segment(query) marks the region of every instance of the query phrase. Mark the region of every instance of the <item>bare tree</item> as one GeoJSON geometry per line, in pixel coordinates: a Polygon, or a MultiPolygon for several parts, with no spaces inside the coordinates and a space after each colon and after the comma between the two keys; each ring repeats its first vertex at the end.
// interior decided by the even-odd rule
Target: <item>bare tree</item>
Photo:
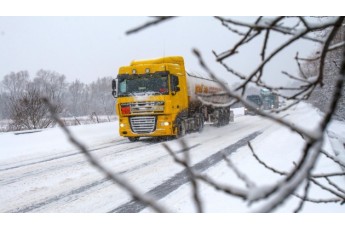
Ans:
{"type": "Polygon", "coordinates": [[[88,84],[83,83],[78,79],[69,84],[68,89],[64,97],[67,102],[65,104],[66,108],[65,115],[70,116],[83,116],[88,115],[92,118],[96,116],[103,115],[108,116],[108,121],[110,115],[114,113],[114,101],[112,97],[109,93],[109,85],[112,79],[111,77],[103,77],[96,80],[88,84]]]}
{"type": "Polygon", "coordinates": [[[2,113],[4,117],[10,118],[11,122],[9,126],[9,130],[35,129],[40,128],[46,128],[55,122],[47,116],[48,111],[45,107],[41,99],[44,96],[49,98],[56,107],[56,112],[61,113],[63,109],[63,98],[64,88],[66,87],[65,76],[61,75],[57,73],[43,70],[39,70],[36,77],[31,81],[27,71],[22,71],[15,73],[13,72],[5,76],[2,82],[1,99],[1,107],[4,108],[2,113]]]}
{"type": "Polygon", "coordinates": [[[9,118],[10,116],[10,109],[13,105],[14,101],[21,97],[26,91],[26,89],[29,83],[29,75],[28,71],[20,71],[16,73],[12,72],[5,76],[1,83],[1,89],[0,91],[1,95],[0,102],[1,112],[1,116],[4,118],[9,118]]]}
{"type": "Polygon", "coordinates": [[[21,96],[23,92],[25,92],[27,86],[29,82],[29,75],[28,71],[20,71],[16,73],[15,72],[11,72],[11,73],[5,76],[2,82],[2,85],[6,93],[7,92],[9,95],[9,96],[14,98],[17,97],[21,96]]]}
{"type": "Polygon", "coordinates": [[[67,110],[69,110],[70,114],[71,115],[76,116],[85,115],[89,114],[90,102],[90,91],[88,86],[84,83],[77,79],[78,80],[76,80],[69,84],[68,88],[67,105],[67,110]]]}
{"type": "Polygon", "coordinates": [[[31,81],[27,71],[13,72],[5,76],[0,85],[0,118],[14,119],[11,124],[8,130],[15,130],[35,128],[45,128],[43,124],[37,126],[38,123],[34,121],[22,123],[26,119],[18,117],[25,114],[18,112],[25,107],[23,101],[29,102],[28,97],[32,99],[33,96],[38,94],[42,97],[48,98],[50,102],[55,105],[58,113],[64,116],[74,116],[77,125],[81,123],[77,120],[76,116],[90,116],[92,121],[96,117],[97,123],[101,121],[98,116],[105,115],[110,122],[110,115],[114,114],[114,101],[112,97],[109,93],[109,85],[112,79],[111,77],[107,77],[99,78],[90,84],[86,84],[77,79],[71,83],[66,82],[65,76],[54,71],[44,70],[37,71],[37,76],[31,81]]]}
{"type": "MultiPolygon", "coordinates": [[[[37,90],[32,84],[20,97],[15,99],[10,109],[10,116],[12,122],[10,124],[11,130],[36,129],[47,128],[55,122],[49,115],[49,109],[45,105],[42,99],[42,97],[38,89],[37,90]]],[[[56,112],[58,111],[56,107],[52,109],[56,112]]]]}
{"type": "Polygon", "coordinates": [[[33,84],[36,90],[38,90],[42,97],[47,97],[56,107],[59,113],[63,112],[64,106],[64,94],[66,90],[67,85],[66,81],[66,77],[62,74],[55,72],[41,69],[37,72],[37,76],[33,80],[33,84]]]}
{"type": "Polygon", "coordinates": [[[9,117],[9,114],[6,102],[7,101],[9,97],[4,90],[4,88],[2,84],[2,82],[0,82],[0,119],[5,119],[9,117]]]}
{"type": "Polygon", "coordinates": [[[90,92],[91,96],[90,100],[91,106],[91,113],[94,114],[98,114],[107,115],[109,120],[109,115],[113,114],[114,112],[114,102],[113,98],[109,92],[109,85],[111,84],[112,78],[113,77],[105,77],[101,78],[98,78],[97,81],[91,83],[90,86],[90,92]]]}

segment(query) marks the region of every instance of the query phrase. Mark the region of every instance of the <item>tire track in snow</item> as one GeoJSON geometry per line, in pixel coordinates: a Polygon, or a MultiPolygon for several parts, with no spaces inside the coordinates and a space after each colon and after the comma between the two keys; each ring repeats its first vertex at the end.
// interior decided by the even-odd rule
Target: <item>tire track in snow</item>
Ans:
{"type": "MultiPolygon", "coordinates": [[[[72,196],[77,196],[81,194],[92,190],[97,187],[103,187],[106,182],[111,182],[107,179],[103,178],[103,179],[91,181],[75,188],[69,191],[65,191],[65,192],[48,197],[42,200],[27,205],[23,207],[11,209],[5,212],[13,213],[14,212],[22,213],[25,212],[36,212],[34,211],[43,207],[62,200],[67,199],[72,196]]],[[[171,157],[168,155],[158,157],[150,161],[139,164],[132,167],[123,171],[118,172],[119,175],[130,173],[145,167],[147,167],[157,162],[158,162],[164,158],[171,157]]],[[[129,149],[133,150],[139,148],[148,146],[153,145],[162,144],[159,142],[146,140],[144,144],[139,146],[134,146],[125,150],[120,149],[122,150],[119,152],[128,151],[129,149]]],[[[194,145],[189,147],[188,149],[184,149],[176,151],[177,154],[179,154],[190,149],[196,148],[202,144],[200,143],[194,145]]],[[[25,175],[25,177],[29,177],[34,175],[25,175]]],[[[45,169],[44,171],[52,170],[51,168],[49,169],[45,169]]],[[[65,166],[70,168],[70,164],[65,166]]],[[[42,175],[42,172],[38,173],[42,175]]],[[[107,155],[114,154],[112,153],[107,155]]],[[[197,164],[198,165],[201,163],[197,164]]],[[[163,197],[166,195],[162,196],[163,197]]]]}
{"type": "MultiPolygon", "coordinates": [[[[15,183],[26,178],[39,175],[44,173],[47,172],[51,173],[54,170],[60,170],[71,167],[75,167],[78,164],[88,164],[87,160],[83,158],[84,159],[82,159],[71,164],[71,162],[70,161],[68,165],[53,165],[49,167],[41,168],[32,170],[29,172],[20,174],[17,176],[12,176],[2,179],[0,179],[0,185],[4,186],[10,184],[15,183]]],[[[139,148],[156,144],[158,143],[152,142],[147,142],[142,145],[131,147],[129,147],[117,150],[113,150],[109,153],[100,157],[100,159],[114,154],[125,153],[129,150],[133,150],[139,148]]],[[[77,152],[52,159],[39,161],[32,164],[26,165],[25,164],[26,167],[34,165],[39,164],[45,163],[60,159],[77,155],[83,156],[83,153],[79,152],[77,152]]],[[[108,148],[114,148],[120,145],[125,144],[131,144],[128,142],[124,142],[126,143],[121,143],[117,145],[113,145],[91,149],[89,151],[92,153],[96,151],[108,148]]],[[[23,166],[21,167],[17,167],[17,169],[20,168],[25,167],[23,166]]]]}
{"type": "MultiPolygon", "coordinates": [[[[62,155],[53,157],[51,157],[47,159],[31,162],[29,163],[12,166],[5,168],[0,169],[0,172],[9,170],[16,169],[33,165],[44,163],[69,157],[82,154],[81,150],[77,152],[75,152],[62,155]]],[[[107,145],[91,149],[89,149],[90,152],[93,151],[114,147],[114,144],[111,144],[107,145]]],[[[122,139],[119,144],[116,144],[116,146],[123,144],[126,144],[124,143],[120,143],[124,141],[122,139]]]]}
{"type": "Polygon", "coordinates": [[[12,213],[25,213],[30,212],[41,207],[57,201],[64,198],[81,193],[92,188],[100,185],[110,180],[105,178],[104,179],[87,184],[80,187],[72,190],[68,192],[63,193],[49,198],[45,200],[38,203],[33,204],[29,206],[22,208],[18,208],[7,212],[12,213]]]}
{"type": "MultiPolygon", "coordinates": [[[[231,145],[222,150],[219,151],[209,157],[198,163],[193,166],[192,169],[197,172],[202,172],[213,166],[222,160],[224,154],[227,156],[234,152],[238,149],[246,145],[247,145],[248,141],[252,140],[263,132],[255,132],[251,134],[231,145]]],[[[183,170],[161,184],[155,187],[145,194],[157,200],[161,199],[169,194],[174,191],[185,183],[189,182],[187,170],[183,170]]],[[[116,212],[117,213],[136,213],[141,211],[148,206],[136,200],[132,200],[110,211],[110,213],[116,212]]]]}
{"type": "MultiPolygon", "coordinates": [[[[111,180],[106,178],[96,181],[94,181],[74,189],[68,192],[65,192],[46,199],[37,203],[21,208],[19,208],[8,211],[10,213],[24,213],[31,212],[42,207],[74,195],[80,194],[89,190],[97,186],[99,186],[107,182],[111,182],[111,180]]],[[[154,160],[146,162],[142,164],[138,165],[126,170],[120,172],[117,174],[121,175],[135,171],[144,167],[146,167],[155,163],[161,160],[161,159],[169,157],[170,156],[166,155],[154,159],[154,160]]],[[[202,144],[197,144],[192,146],[187,149],[183,149],[176,152],[178,154],[201,145],[202,144]]]]}

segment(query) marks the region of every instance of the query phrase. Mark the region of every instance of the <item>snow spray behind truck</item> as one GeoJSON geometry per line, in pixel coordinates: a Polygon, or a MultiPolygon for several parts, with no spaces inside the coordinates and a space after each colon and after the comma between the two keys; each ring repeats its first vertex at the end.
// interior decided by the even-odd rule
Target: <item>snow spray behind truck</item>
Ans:
{"type": "Polygon", "coordinates": [[[170,56],[155,59],[132,61],[130,65],[120,67],[117,77],[112,83],[113,95],[116,99],[116,112],[119,118],[119,134],[124,137],[128,137],[130,141],[136,141],[141,137],[180,137],[190,132],[202,130],[206,120],[217,126],[227,125],[233,118],[233,114],[229,106],[214,106],[214,103],[222,104],[227,100],[226,96],[213,96],[214,94],[222,92],[222,88],[215,81],[187,74],[185,69],[183,56],[170,56]],[[209,103],[202,103],[200,99],[203,96],[208,96],[209,103]]]}

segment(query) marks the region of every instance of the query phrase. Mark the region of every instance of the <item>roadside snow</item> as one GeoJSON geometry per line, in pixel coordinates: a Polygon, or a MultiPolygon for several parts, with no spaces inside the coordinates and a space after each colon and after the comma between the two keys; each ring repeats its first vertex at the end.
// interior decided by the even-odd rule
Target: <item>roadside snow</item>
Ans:
{"type": "MultiPolygon", "coordinates": [[[[295,133],[288,129],[276,124],[273,124],[252,142],[253,147],[258,157],[269,166],[284,172],[291,170],[294,165],[300,158],[304,142],[300,135],[295,133]]],[[[267,189],[267,186],[279,181],[282,177],[265,168],[263,165],[259,164],[250,151],[249,147],[242,147],[232,154],[230,159],[235,166],[256,184],[257,188],[253,193],[254,196],[258,196],[261,191],[267,189]]],[[[241,199],[231,197],[208,186],[203,183],[199,183],[201,192],[201,196],[204,204],[205,212],[218,213],[233,212],[237,213],[250,212],[255,210],[262,205],[262,202],[255,203],[250,206],[246,206],[241,199]]],[[[305,128],[312,129],[317,127],[320,120],[320,116],[317,110],[310,105],[302,103],[296,107],[286,115],[285,119],[298,125],[305,128]]],[[[196,211],[191,194],[191,185],[185,184],[176,191],[162,200],[173,212],[194,212],[196,211]]],[[[228,184],[245,188],[245,185],[226,164],[222,162],[208,170],[207,175],[224,184],[228,184]]],[[[345,211],[344,207],[338,203],[321,204],[306,202],[302,211],[310,213],[316,212],[323,213],[333,213],[337,212],[341,213],[345,211]]],[[[340,172],[340,167],[332,161],[321,154],[313,173],[340,172]]],[[[275,212],[293,212],[298,205],[300,200],[294,197],[292,197],[280,207],[275,212]]],[[[329,128],[334,135],[339,139],[345,138],[345,122],[334,122],[329,128]],[[333,129],[334,125],[338,127],[333,129]]],[[[330,198],[330,193],[324,191],[316,186],[312,186],[309,192],[309,198],[330,198]]],[[[331,154],[335,154],[329,140],[327,134],[325,137],[323,148],[331,154]]],[[[336,177],[333,181],[343,188],[345,187],[345,182],[344,177],[336,177]]],[[[298,193],[302,194],[303,187],[298,189],[298,193]]],[[[344,150],[341,148],[341,155],[345,156],[344,150]]],[[[150,212],[149,207],[143,212],[150,212]]]]}
{"type": "MultiPolygon", "coordinates": [[[[37,131],[39,132],[16,135],[19,132],[12,132],[0,133],[0,147],[1,145],[0,160],[3,163],[9,161],[21,161],[35,157],[39,158],[64,152],[76,150],[76,147],[69,142],[65,135],[59,127],[57,127],[37,131]]],[[[108,142],[114,139],[114,137],[118,137],[118,122],[111,122],[109,123],[104,123],[75,126],[70,126],[69,128],[74,135],[87,146],[93,146],[108,142]]]]}

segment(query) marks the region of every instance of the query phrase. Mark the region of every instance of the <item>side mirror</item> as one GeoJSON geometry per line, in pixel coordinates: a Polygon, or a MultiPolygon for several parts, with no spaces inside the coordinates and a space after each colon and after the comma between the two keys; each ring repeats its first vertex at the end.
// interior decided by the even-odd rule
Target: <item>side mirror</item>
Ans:
{"type": "Polygon", "coordinates": [[[177,94],[175,93],[179,91],[180,91],[180,87],[178,86],[179,84],[179,80],[177,76],[171,75],[171,90],[173,95],[177,94]]]}
{"type": "Polygon", "coordinates": [[[117,98],[116,91],[116,81],[114,78],[112,81],[112,94],[114,98],[117,98]]]}
{"type": "Polygon", "coordinates": [[[112,90],[116,90],[116,80],[114,78],[112,81],[112,90]]]}

